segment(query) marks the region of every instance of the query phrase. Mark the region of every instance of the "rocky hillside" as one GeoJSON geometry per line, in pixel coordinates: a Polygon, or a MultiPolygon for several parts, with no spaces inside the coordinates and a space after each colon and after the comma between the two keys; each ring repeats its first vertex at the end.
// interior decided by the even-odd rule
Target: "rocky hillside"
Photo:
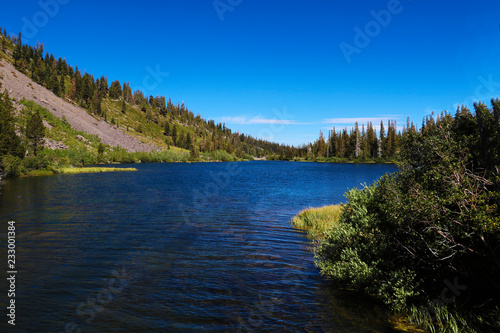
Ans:
{"type": "Polygon", "coordinates": [[[2,84],[2,88],[7,90],[10,96],[18,100],[22,99],[31,100],[46,108],[54,115],[61,119],[64,117],[71,126],[77,130],[96,135],[100,138],[102,143],[112,146],[119,146],[131,152],[148,152],[154,150],[159,150],[160,148],[152,144],[144,143],[139,139],[129,135],[124,131],[118,127],[108,123],[103,120],[93,116],[83,109],[68,101],[62,99],[44,87],[34,82],[29,78],[17,70],[14,66],[2,59],[0,62],[0,81],[2,84]]]}
{"type": "MultiPolygon", "coordinates": [[[[1,92],[5,88],[10,97],[18,101],[23,99],[34,102],[75,130],[93,136],[106,147],[118,147],[130,154],[149,154],[148,158],[162,156],[168,151],[170,156],[176,155],[183,160],[186,153],[194,160],[233,159],[251,159],[255,157],[283,156],[288,147],[236,132],[226,127],[224,123],[217,123],[211,119],[205,119],[188,108],[184,103],[176,103],[164,96],[148,96],[140,90],[132,91],[129,83],[116,80],[109,84],[106,75],[98,78],[87,72],[82,73],[78,68],[67,63],[65,58],[55,56],[44,50],[43,44],[32,45],[22,44],[22,36],[10,36],[0,33],[0,76],[1,92]]],[[[23,124],[17,124],[18,133],[24,131],[23,124]]],[[[27,139],[23,137],[23,144],[27,145],[27,139]]]]}

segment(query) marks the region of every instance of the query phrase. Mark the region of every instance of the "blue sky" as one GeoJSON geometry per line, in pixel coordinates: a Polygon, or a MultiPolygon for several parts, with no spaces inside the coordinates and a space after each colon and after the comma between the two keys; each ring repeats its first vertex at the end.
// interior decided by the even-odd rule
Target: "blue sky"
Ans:
{"type": "Polygon", "coordinates": [[[0,14],[0,26],[10,33],[22,32],[24,41],[34,45],[37,40],[45,44],[45,49],[97,77],[104,75],[113,80],[128,81],[133,88],[139,88],[149,95],[164,95],[175,103],[185,101],[187,107],[204,118],[226,123],[231,129],[282,143],[297,145],[315,140],[321,131],[326,132],[331,128],[352,127],[356,118],[362,123],[393,119],[402,127],[408,117],[418,125],[431,112],[454,111],[457,105],[489,100],[500,95],[500,2],[492,0],[462,1],[403,0],[339,1],[313,0],[225,0],[141,1],[137,2],[80,0],[54,0],[24,1],[4,0],[0,14]]]}

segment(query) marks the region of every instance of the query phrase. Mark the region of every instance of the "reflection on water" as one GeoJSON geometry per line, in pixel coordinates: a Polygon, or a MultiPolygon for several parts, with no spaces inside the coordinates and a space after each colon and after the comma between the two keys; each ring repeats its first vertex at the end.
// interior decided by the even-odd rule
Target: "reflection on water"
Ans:
{"type": "MultiPolygon", "coordinates": [[[[364,182],[371,182],[394,167],[385,165],[343,165],[308,163],[247,162],[241,163],[160,164],[139,165],[136,173],[105,173],[14,179],[4,185],[0,199],[0,216],[3,226],[9,220],[16,220],[18,277],[17,286],[17,332],[202,332],[207,331],[276,332],[390,332],[381,309],[350,294],[332,290],[320,276],[314,263],[305,234],[290,227],[288,222],[301,208],[341,202],[345,191],[364,182]]],[[[2,292],[1,305],[4,310],[8,300],[2,292]]],[[[6,282],[2,280],[0,288],[6,290],[6,282]]],[[[5,245],[0,252],[5,259],[5,245]]]]}

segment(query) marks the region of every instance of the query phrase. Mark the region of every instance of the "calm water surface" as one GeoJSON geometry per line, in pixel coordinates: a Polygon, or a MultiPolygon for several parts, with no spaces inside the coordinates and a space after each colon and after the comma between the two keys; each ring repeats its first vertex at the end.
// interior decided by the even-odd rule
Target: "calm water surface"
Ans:
{"type": "MultiPolygon", "coordinates": [[[[15,220],[17,241],[16,328],[6,327],[7,284],[4,277],[0,281],[2,316],[0,331],[25,332],[347,332],[392,332],[378,306],[357,300],[355,296],[333,290],[320,275],[314,264],[309,242],[303,232],[293,229],[288,222],[303,207],[345,202],[344,192],[365,182],[371,183],[385,173],[395,171],[395,166],[336,164],[267,162],[256,161],[233,163],[160,164],[136,165],[138,172],[67,175],[9,180],[2,188],[0,198],[1,258],[6,258],[7,221],[15,220]]],[[[1,268],[5,277],[7,260],[2,259],[1,268]]]]}

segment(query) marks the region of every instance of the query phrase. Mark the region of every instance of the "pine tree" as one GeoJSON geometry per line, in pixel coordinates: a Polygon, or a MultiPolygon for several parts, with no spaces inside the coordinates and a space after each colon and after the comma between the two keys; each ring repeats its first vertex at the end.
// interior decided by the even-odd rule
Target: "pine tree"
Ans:
{"type": "Polygon", "coordinates": [[[26,135],[28,139],[31,147],[32,145],[34,155],[37,156],[37,151],[41,145],[43,150],[43,145],[45,132],[45,128],[41,116],[37,110],[30,118],[26,126],[26,135]]]}
{"type": "Polygon", "coordinates": [[[65,79],[64,75],[61,75],[59,85],[59,96],[61,97],[65,97],[66,94],[65,89],[66,91],[65,84],[65,79]]]}
{"type": "Polygon", "coordinates": [[[194,142],[191,142],[190,147],[189,146],[191,156],[195,158],[199,158],[199,149],[195,144],[194,142]]]}
{"type": "Polygon", "coordinates": [[[108,94],[108,82],[106,77],[102,76],[101,77],[99,81],[99,86],[98,88],[102,99],[104,97],[108,94]]]}
{"type": "Polygon", "coordinates": [[[360,156],[361,152],[361,148],[360,135],[359,131],[358,122],[355,122],[355,129],[354,133],[355,137],[355,158],[357,158],[360,156]]]}
{"type": "Polygon", "coordinates": [[[176,145],[177,139],[177,128],[175,124],[173,124],[172,127],[172,135],[171,133],[173,143],[175,144],[173,145],[176,145]]]}
{"type": "Polygon", "coordinates": [[[380,128],[380,132],[378,145],[378,157],[383,157],[385,152],[385,141],[386,143],[385,131],[383,122],[381,119],[380,128]]]}
{"type": "Polygon", "coordinates": [[[192,144],[193,144],[194,140],[192,140],[192,136],[191,136],[190,132],[188,132],[186,138],[186,142],[185,147],[186,149],[190,149],[192,144]]]}
{"type": "Polygon", "coordinates": [[[367,128],[367,134],[366,138],[368,147],[368,157],[373,158],[377,157],[377,140],[376,135],[371,122],[369,122],[367,128]]]}
{"type": "Polygon", "coordinates": [[[21,139],[16,135],[15,131],[13,113],[14,109],[9,95],[6,90],[4,93],[0,93],[0,157],[8,154],[22,158],[23,156],[23,149],[21,143],[21,139]]]}
{"type": "Polygon", "coordinates": [[[19,33],[16,44],[13,54],[14,61],[14,65],[17,67],[19,64],[20,59],[21,61],[22,55],[22,41],[21,37],[22,37],[21,33],[19,33]]]}
{"type": "Polygon", "coordinates": [[[181,148],[185,148],[185,138],[184,131],[183,133],[182,131],[177,134],[176,146],[181,148]]]}
{"type": "Polygon", "coordinates": [[[102,104],[102,99],[98,90],[97,89],[94,93],[93,101],[92,106],[94,112],[99,115],[102,115],[102,109],[101,102],[102,104]]]}
{"type": "Polygon", "coordinates": [[[116,81],[113,81],[109,90],[109,96],[112,98],[118,98],[122,95],[122,91],[120,83],[117,79],[116,81]]]}
{"type": "Polygon", "coordinates": [[[55,70],[52,70],[51,73],[50,84],[49,86],[51,91],[55,94],[59,96],[60,92],[60,83],[55,70]]]}
{"type": "Polygon", "coordinates": [[[165,123],[164,130],[164,132],[165,136],[169,136],[170,134],[170,126],[167,120],[165,123]]]}

